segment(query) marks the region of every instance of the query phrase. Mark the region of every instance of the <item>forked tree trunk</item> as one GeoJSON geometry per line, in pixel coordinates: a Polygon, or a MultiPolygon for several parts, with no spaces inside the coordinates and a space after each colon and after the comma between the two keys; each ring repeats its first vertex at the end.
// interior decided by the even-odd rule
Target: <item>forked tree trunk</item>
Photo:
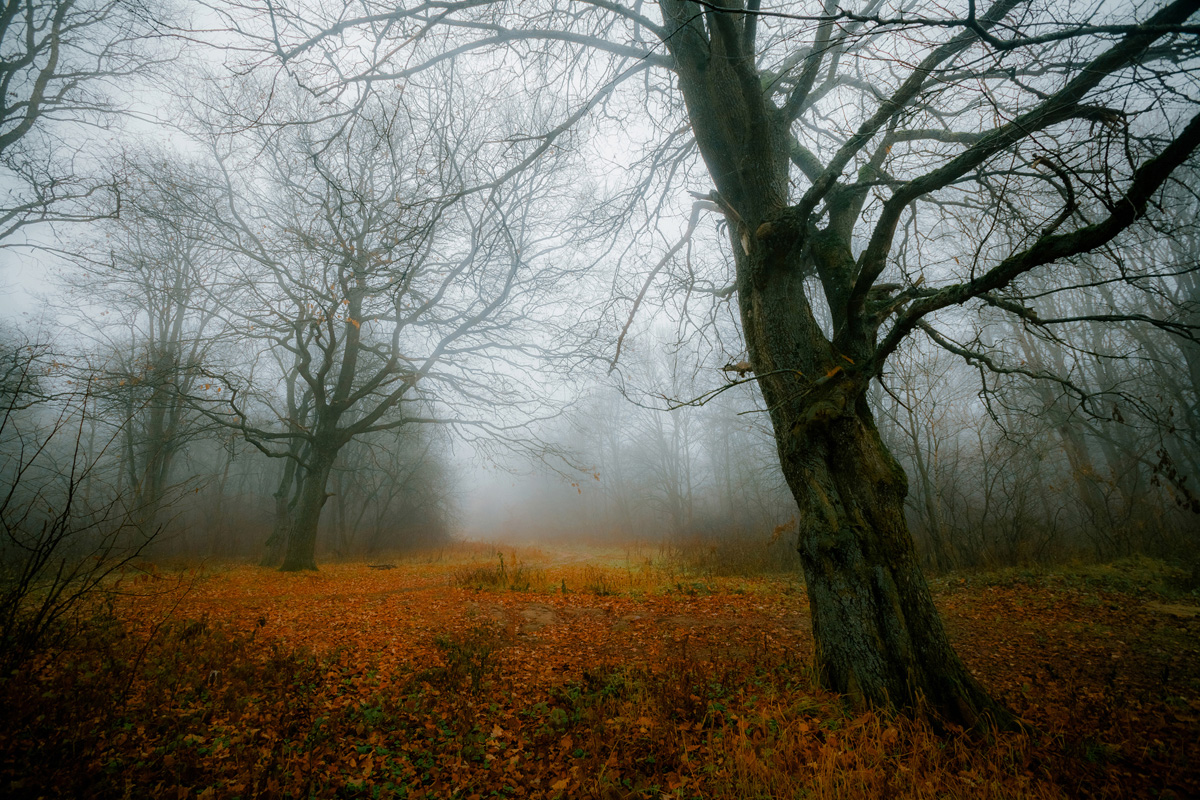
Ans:
{"type": "MultiPolygon", "coordinates": [[[[136,477],[133,496],[136,513],[137,527],[143,537],[150,536],[157,530],[168,479],[177,444],[174,440],[175,432],[168,408],[174,400],[167,386],[160,381],[160,385],[155,388],[148,407],[144,429],[141,434],[140,451],[131,449],[131,455],[138,463],[132,470],[136,477]]],[[[160,367],[157,374],[164,375],[168,367],[160,367]]]]}
{"type": "Polygon", "coordinates": [[[314,447],[310,453],[310,458],[303,479],[303,487],[293,518],[281,571],[316,571],[315,551],[321,511],[327,499],[326,486],[337,453],[336,449],[326,450],[314,447]]]}

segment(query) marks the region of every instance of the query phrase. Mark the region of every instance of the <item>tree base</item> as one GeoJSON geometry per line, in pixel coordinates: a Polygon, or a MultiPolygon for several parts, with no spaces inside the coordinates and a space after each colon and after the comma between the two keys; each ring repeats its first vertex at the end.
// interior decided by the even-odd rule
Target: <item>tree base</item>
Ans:
{"type": "Polygon", "coordinates": [[[285,561],[279,568],[279,572],[301,572],[310,571],[314,572],[318,571],[317,565],[313,562],[301,563],[291,563],[285,561]]]}

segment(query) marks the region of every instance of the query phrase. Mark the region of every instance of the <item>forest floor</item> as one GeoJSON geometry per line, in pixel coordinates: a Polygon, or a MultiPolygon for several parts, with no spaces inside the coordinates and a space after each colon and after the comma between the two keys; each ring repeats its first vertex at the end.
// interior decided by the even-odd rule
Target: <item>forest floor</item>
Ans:
{"type": "Polygon", "coordinates": [[[520,798],[1200,797],[1200,610],[1196,595],[1171,586],[1172,570],[1145,559],[1098,567],[953,576],[933,581],[935,598],[959,652],[973,672],[1028,724],[1024,733],[978,733],[849,708],[842,699],[814,687],[809,673],[813,646],[804,587],[793,577],[710,577],[673,567],[650,548],[566,550],[478,546],[398,560],[388,569],[363,563],[327,565],[314,574],[286,574],[241,564],[133,573],[71,647],[43,655],[0,683],[0,795],[7,797],[279,797],[520,798]]]}

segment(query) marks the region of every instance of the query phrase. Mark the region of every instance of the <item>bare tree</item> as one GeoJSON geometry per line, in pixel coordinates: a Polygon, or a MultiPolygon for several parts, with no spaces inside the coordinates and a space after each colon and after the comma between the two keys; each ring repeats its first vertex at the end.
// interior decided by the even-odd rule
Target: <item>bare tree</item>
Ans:
{"type": "Polygon", "coordinates": [[[917,352],[916,343],[896,353],[881,385],[885,387],[873,404],[880,415],[880,427],[885,440],[900,460],[910,468],[915,496],[911,505],[920,521],[919,530],[926,537],[929,556],[938,570],[945,571],[956,565],[954,546],[946,523],[948,514],[941,495],[941,479],[945,471],[944,456],[951,439],[959,433],[951,416],[957,397],[952,385],[954,381],[962,381],[963,376],[954,374],[953,357],[934,348],[932,352],[917,352]]]}
{"type": "Polygon", "coordinates": [[[129,82],[147,77],[147,71],[167,55],[156,51],[171,5],[141,0],[13,0],[0,6],[0,177],[4,178],[0,205],[0,242],[20,229],[38,222],[91,220],[116,213],[120,203],[119,176],[98,169],[85,143],[90,133],[107,128],[126,107],[129,82]]]}
{"type": "Polygon", "coordinates": [[[442,468],[437,434],[444,431],[426,426],[409,426],[360,438],[343,449],[331,474],[334,508],[331,523],[335,551],[344,557],[353,554],[370,554],[432,545],[446,540],[448,530],[452,481],[442,468]]]}
{"type": "MultiPolygon", "coordinates": [[[[697,468],[698,422],[694,414],[672,414],[660,409],[642,406],[631,417],[628,433],[631,458],[638,468],[638,485],[670,537],[678,540],[688,535],[693,527],[695,491],[699,477],[697,468]]],[[[672,397],[687,393],[681,390],[684,377],[678,369],[677,360],[686,360],[689,354],[668,352],[660,338],[652,335],[634,374],[645,392],[672,397]]]]}
{"type": "Polygon", "coordinates": [[[0,334],[0,530],[0,681],[8,679],[12,667],[37,650],[59,644],[74,632],[78,612],[85,611],[89,601],[111,590],[111,578],[143,552],[158,531],[140,532],[125,496],[111,485],[85,493],[84,486],[93,471],[97,470],[114,435],[90,453],[85,442],[91,382],[76,383],[63,376],[62,359],[45,339],[20,338],[4,328],[0,334]]]}
{"type": "Polygon", "coordinates": [[[274,566],[281,562],[303,487],[301,465],[306,454],[306,437],[301,434],[310,426],[313,397],[311,389],[301,383],[301,354],[274,348],[270,354],[278,365],[283,385],[282,411],[284,423],[294,435],[287,445],[287,456],[283,458],[278,485],[274,493],[274,522],[260,561],[261,566],[274,566]],[[291,364],[282,363],[283,356],[290,357],[291,364]]]}
{"type": "MultiPolygon", "coordinates": [[[[832,2],[788,14],[737,0],[669,0],[627,7],[602,0],[508,4],[478,1],[459,4],[360,4],[354,10],[273,4],[267,26],[240,11],[229,19],[277,53],[288,70],[320,91],[339,93],[376,82],[407,80],[447,60],[491,66],[511,55],[525,60],[528,77],[515,89],[559,90],[570,105],[540,136],[546,148],[595,108],[626,111],[653,106],[664,141],[652,164],[664,193],[698,156],[714,189],[704,195],[726,225],[747,357],[770,412],[783,470],[800,509],[799,542],[811,602],[819,672],[828,687],[872,703],[932,707],[952,720],[1009,719],[976,682],[951,648],[921,573],[903,515],[907,478],[879,438],[867,400],[868,384],[907,337],[920,334],[963,358],[1004,370],[1021,370],[954,336],[965,306],[1055,324],[1016,299],[1024,275],[1109,245],[1145,215],[1161,186],[1200,144],[1200,122],[1191,99],[1196,57],[1195,2],[1057,6],[1002,0],[955,18],[913,2],[894,10],[875,0],[844,11],[832,2]],[[636,86],[650,89],[641,104],[631,99],[636,86]],[[694,137],[694,147],[678,146],[682,130],[694,137]]],[[[1129,317],[1116,308],[1103,321],[1129,317]]]]}
{"type": "Polygon", "coordinates": [[[513,154],[496,153],[491,129],[473,129],[461,97],[433,92],[427,107],[415,90],[399,105],[368,96],[345,125],[339,118],[314,123],[312,109],[292,106],[282,127],[263,124],[238,134],[233,153],[223,137],[212,139],[221,170],[226,207],[216,210],[220,243],[231,259],[226,283],[238,287],[239,297],[224,313],[256,351],[246,366],[210,372],[206,407],[211,418],[233,426],[266,454],[295,460],[297,486],[282,569],[315,569],[316,540],[329,477],[342,448],[356,438],[413,424],[474,425],[502,434],[543,407],[547,398],[529,385],[545,352],[535,334],[552,312],[545,290],[565,288],[573,267],[570,258],[551,259],[565,248],[559,234],[545,230],[535,204],[559,190],[557,179],[535,170],[509,170],[513,154]],[[249,151],[254,165],[236,161],[249,151]]]}
{"type": "Polygon", "coordinates": [[[220,311],[230,289],[217,281],[219,252],[212,247],[213,225],[193,212],[194,200],[179,196],[179,187],[192,184],[193,165],[150,156],[128,161],[123,188],[125,199],[121,217],[103,222],[95,238],[74,249],[73,266],[61,277],[68,306],[62,309],[62,319],[75,333],[92,339],[88,377],[92,381],[94,400],[114,426],[123,430],[121,457],[123,481],[147,531],[158,527],[158,513],[178,456],[190,442],[213,426],[193,409],[189,400],[214,352],[224,344],[220,311]]]}

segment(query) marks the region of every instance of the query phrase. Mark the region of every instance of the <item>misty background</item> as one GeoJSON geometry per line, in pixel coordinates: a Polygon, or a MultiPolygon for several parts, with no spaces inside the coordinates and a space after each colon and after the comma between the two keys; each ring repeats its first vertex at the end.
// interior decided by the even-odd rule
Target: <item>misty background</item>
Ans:
{"type": "MultiPolygon", "coordinates": [[[[663,174],[659,137],[678,122],[678,107],[628,121],[641,95],[614,90],[603,114],[581,120],[549,149],[522,132],[545,127],[563,111],[542,69],[495,53],[488,70],[462,80],[452,65],[331,95],[308,91],[310,76],[270,68],[238,6],[102,4],[65,53],[94,74],[3,149],[3,299],[0,459],[7,514],[33,530],[65,513],[91,532],[76,548],[135,546],[147,556],[277,561],[298,519],[311,522],[318,560],[370,558],[469,539],[656,543],[688,552],[709,570],[795,569],[795,504],[783,481],[761,397],[747,372],[730,290],[729,232],[711,216],[698,216],[688,192],[709,189],[694,151],[672,154],[673,184],[663,174]],[[330,403],[314,401],[316,385],[328,387],[330,403]],[[518,103],[513,83],[538,100],[518,103]],[[98,59],[95,42],[116,42],[98,59]]],[[[876,423],[909,477],[908,517],[924,563],[933,570],[1145,554],[1195,559],[1200,453],[1200,344],[1159,327],[1088,320],[1113,303],[1195,328],[1200,310],[1196,197],[1179,190],[1162,210],[1169,237],[1127,237],[1119,248],[1063,266],[1086,284],[1112,263],[1155,271],[1156,283],[1094,284],[1094,291],[1045,300],[1061,318],[1080,317],[1050,339],[1012,315],[961,313],[948,330],[994,354],[991,366],[924,339],[906,343],[870,396],[876,423]]],[[[940,239],[970,237],[965,230],[931,230],[924,246],[936,261],[940,239]]]]}

